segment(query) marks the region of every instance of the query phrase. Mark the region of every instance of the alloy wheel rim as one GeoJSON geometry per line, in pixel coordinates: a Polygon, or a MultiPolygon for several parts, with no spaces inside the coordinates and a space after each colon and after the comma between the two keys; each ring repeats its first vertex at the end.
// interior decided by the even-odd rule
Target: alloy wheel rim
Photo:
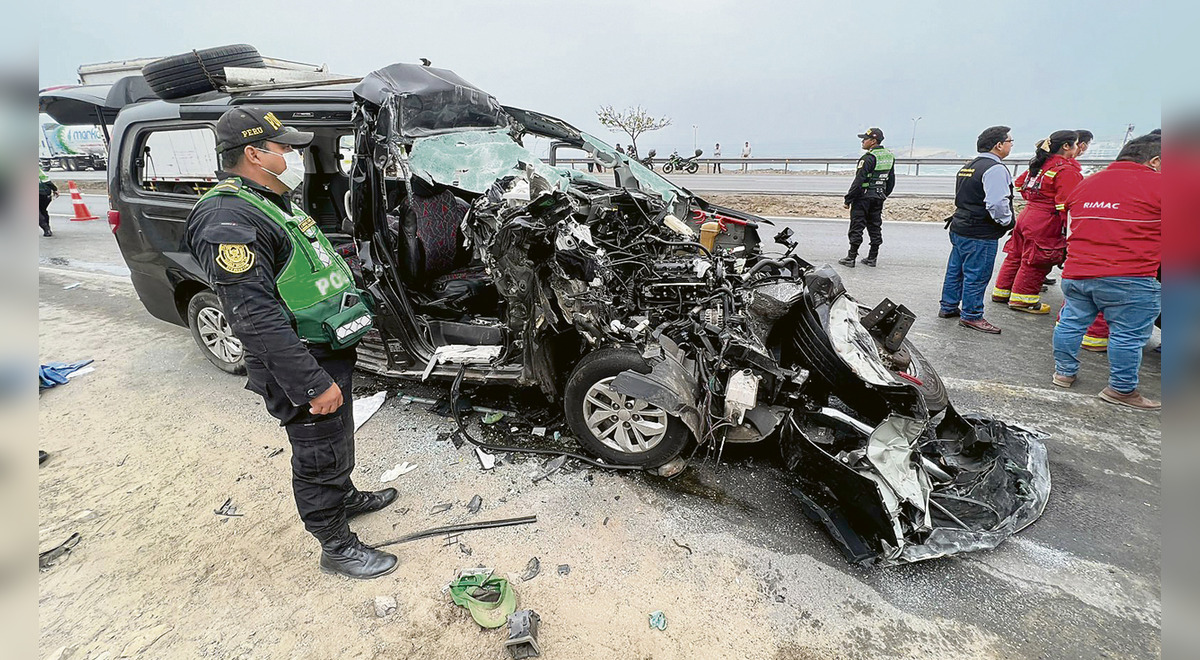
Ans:
{"type": "Polygon", "coordinates": [[[222,311],[212,307],[205,307],[198,312],[197,319],[197,325],[200,337],[207,349],[222,361],[232,364],[241,360],[243,352],[243,347],[240,341],[234,334],[227,322],[222,311]]]}
{"type": "Polygon", "coordinates": [[[664,410],[645,401],[618,393],[611,386],[614,376],[597,381],[586,393],[583,405],[584,418],[590,432],[606,447],[627,454],[638,454],[647,452],[660,444],[665,437],[668,421],[667,414],[664,410]]]}

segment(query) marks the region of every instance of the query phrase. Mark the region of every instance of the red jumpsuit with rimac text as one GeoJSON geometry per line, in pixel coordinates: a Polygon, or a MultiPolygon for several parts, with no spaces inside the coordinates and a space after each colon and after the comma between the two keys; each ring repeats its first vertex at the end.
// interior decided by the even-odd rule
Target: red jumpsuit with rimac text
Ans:
{"type": "Polygon", "coordinates": [[[997,276],[992,296],[996,302],[1007,302],[1014,307],[1039,308],[1042,283],[1053,267],[1064,263],[1066,254],[1065,227],[1066,217],[1065,202],[1072,191],[1083,178],[1080,167],[1074,160],[1054,154],[1046,161],[1038,174],[1031,178],[1026,171],[1013,182],[1028,203],[1019,216],[1014,230],[1004,249],[1007,256],[997,276]]]}

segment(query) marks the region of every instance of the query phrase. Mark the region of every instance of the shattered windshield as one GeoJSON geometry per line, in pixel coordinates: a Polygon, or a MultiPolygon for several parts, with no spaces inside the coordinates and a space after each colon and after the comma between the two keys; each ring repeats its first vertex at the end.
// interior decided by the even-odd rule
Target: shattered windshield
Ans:
{"type": "Polygon", "coordinates": [[[618,159],[627,164],[640,185],[643,191],[657,194],[669,205],[673,205],[676,200],[690,197],[685,191],[643,165],[635,159],[630,159],[625,155],[618,152],[614,148],[595,137],[589,134],[581,132],[586,146],[608,156],[609,163],[618,159]]]}
{"type": "Polygon", "coordinates": [[[524,165],[543,178],[555,189],[566,190],[571,181],[581,179],[596,181],[593,177],[577,171],[550,166],[512,139],[508,132],[503,130],[465,131],[414,140],[409,162],[412,170],[435,182],[482,194],[497,180],[525,169],[524,165]]]}
{"type": "Polygon", "coordinates": [[[449,131],[460,131],[474,129],[483,130],[505,127],[508,119],[495,99],[489,95],[476,89],[457,86],[452,89],[423,94],[403,94],[400,98],[399,128],[402,135],[414,137],[432,135],[449,131]]]}

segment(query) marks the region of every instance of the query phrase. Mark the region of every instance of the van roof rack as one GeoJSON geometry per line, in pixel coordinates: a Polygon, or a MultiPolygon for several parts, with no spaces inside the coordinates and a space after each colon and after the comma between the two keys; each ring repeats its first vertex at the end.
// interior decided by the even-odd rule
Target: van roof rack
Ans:
{"type": "Polygon", "coordinates": [[[220,90],[233,95],[241,93],[257,91],[299,88],[361,82],[361,76],[353,76],[342,74],[333,74],[326,71],[308,71],[261,68],[224,67],[226,84],[220,90]]]}

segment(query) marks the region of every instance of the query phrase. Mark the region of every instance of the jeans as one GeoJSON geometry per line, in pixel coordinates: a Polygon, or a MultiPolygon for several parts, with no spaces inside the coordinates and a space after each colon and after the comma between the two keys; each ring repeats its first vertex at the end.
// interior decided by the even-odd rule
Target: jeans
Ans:
{"type": "Polygon", "coordinates": [[[961,318],[965,320],[977,320],[983,318],[984,304],[984,295],[991,277],[998,248],[998,239],[981,239],[962,236],[950,230],[949,235],[952,247],[948,262],[940,304],[941,312],[948,313],[958,310],[961,301],[961,318]]]}
{"type": "Polygon", "coordinates": [[[1074,376],[1079,368],[1078,354],[1084,334],[1099,312],[1103,312],[1110,330],[1108,353],[1110,368],[1109,386],[1119,393],[1128,393],[1137,389],[1143,348],[1151,335],[1154,321],[1161,311],[1161,284],[1153,277],[1105,277],[1089,279],[1062,279],[1062,285],[1065,301],[1053,338],[1055,369],[1061,375],[1074,376]]]}

